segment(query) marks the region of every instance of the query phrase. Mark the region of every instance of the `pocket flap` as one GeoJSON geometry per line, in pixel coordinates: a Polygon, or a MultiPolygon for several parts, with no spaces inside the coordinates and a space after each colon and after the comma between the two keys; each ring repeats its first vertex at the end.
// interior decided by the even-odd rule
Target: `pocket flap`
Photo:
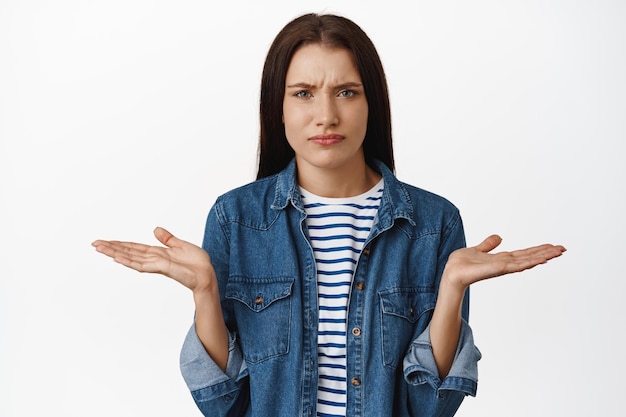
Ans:
{"type": "Polygon", "coordinates": [[[415,322],[423,313],[435,307],[434,294],[432,291],[427,291],[417,288],[396,288],[379,293],[383,313],[401,317],[411,322],[415,322]]]}
{"type": "Polygon", "coordinates": [[[294,278],[277,278],[258,280],[260,279],[231,278],[227,284],[225,295],[226,298],[240,301],[253,311],[259,312],[276,301],[287,297],[291,294],[294,281],[294,278]]]}

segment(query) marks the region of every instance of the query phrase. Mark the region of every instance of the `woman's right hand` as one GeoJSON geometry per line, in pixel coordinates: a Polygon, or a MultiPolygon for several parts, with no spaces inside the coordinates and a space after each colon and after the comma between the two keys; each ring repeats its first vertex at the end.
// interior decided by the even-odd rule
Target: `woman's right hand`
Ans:
{"type": "Polygon", "coordinates": [[[157,273],[171,278],[188,288],[196,295],[213,289],[216,284],[215,273],[208,254],[204,249],[185,241],[179,239],[163,228],[157,227],[154,231],[155,237],[166,247],[152,246],[131,242],[96,240],[92,244],[97,251],[112,258],[116,262],[140,272],[157,273]]]}
{"type": "Polygon", "coordinates": [[[156,238],[167,247],[153,246],[130,242],[97,240],[92,243],[96,250],[112,258],[117,262],[136,271],[162,274],[175,280],[192,290],[196,307],[195,327],[198,337],[209,355],[222,370],[226,369],[228,358],[228,334],[221,311],[216,276],[208,254],[204,249],[185,241],[179,239],[163,228],[158,227],[153,231],[156,238]]]}

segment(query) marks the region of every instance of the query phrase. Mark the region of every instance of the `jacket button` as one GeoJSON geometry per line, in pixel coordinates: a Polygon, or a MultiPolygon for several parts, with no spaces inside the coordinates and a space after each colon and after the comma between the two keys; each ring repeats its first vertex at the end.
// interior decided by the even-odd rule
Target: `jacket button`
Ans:
{"type": "Polygon", "coordinates": [[[352,385],[356,387],[361,385],[361,380],[359,378],[355,377],[354,376],[351,380],[352,385]]]}
{"type": "Polygon", "coordinates": [[[262,296],[260,295],[258,296],[257,296],[255,300],[255,304],[258,305],[262,304],[264,300],[262,296]]]}
{"type": "Polygon", "coordinates": [[[357,327],[356,327],[352,329],[352,334],[357,337],[361,335],[361,329],[357,327]]]}
{"type": "Polygon", "coordinates": [[[356,289],[359,290],[363,290],[364,288],[364,282],[362,281],[360,281],[356,283],[356,289]]]}
{"type": "Polygon", "coordinates": [[[369,256],[371,252],[371,251],[369,247],[367,247],[363,249],[363,253],[365,256],[369,256]]]}

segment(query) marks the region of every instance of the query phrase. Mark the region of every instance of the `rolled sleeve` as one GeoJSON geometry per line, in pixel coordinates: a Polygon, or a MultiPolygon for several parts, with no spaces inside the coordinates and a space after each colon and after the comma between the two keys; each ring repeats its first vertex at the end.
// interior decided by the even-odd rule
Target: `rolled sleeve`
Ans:
{"type": "Polygon", "coordinates": [[[225,373],[207,353],[198,336],[194,324],[190,329],[184,341],[180,356],[180,366],[183,377],[191,393],[201,390],[206,401],[227,395],[239,390],[240,385],[239,381],[247,375],[247,367],[236,339],[236,335],[229,332],[229,355],[225,373]]]}
{"type": "Polygon", "coordinates": [[[478,371],[477,363],[481,358],[481,353],[474,344],[472,330],[465,320],[463,320],[457,349],[453,363],[449,373],[443,381],[439,378],[437,366],[433,355],[430,337],[430,325],[425,329],[412,343],[404,359],[403,368],[406,382],[412,385],[428,384],[437,392],[437,396],[441,396],[443,391],[458,391],[468,395],[475,396],[477,391],[478,371]]]}

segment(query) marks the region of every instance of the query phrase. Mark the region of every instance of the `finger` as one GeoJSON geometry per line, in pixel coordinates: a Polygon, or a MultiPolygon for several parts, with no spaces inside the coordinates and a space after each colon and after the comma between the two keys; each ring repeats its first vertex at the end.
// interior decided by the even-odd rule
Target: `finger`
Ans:
{"type": "Polygon", "coordinates": [[[113,258],[115,262],[142,273],[160,273],[162,270],[162,265],[159,265],[159,259],[151,259],[144,257],[133,257],[117,256],[113,258]]]}
{"type": "Polygon", "coordinates": [[[487,253],[499,246],[502,241],[501,237],[495,234],[491,235],[484,240],[478,245],[476,247],[479,251],[487,253]]]}
{"type": "Polygon", "coordinates": [[[161,227],[156,227],[154,231],[155,237],[163,244],[169,247],[176,247],[181,246],[182,241],[173,235],[167,230],[161,227]]]}
{"type": "Polygon", "coordinates": [[[110,241],[97,240],[92,244],[97,251],[113,259],[115,262],[140,272],[159,273],[163,273],[167,268],[170,263],[167,256],[167,248],[145,245],[132,242],[110,241]]]}
{"type": "Polygon", "coordinates": [[[130,251],[124,248],[123,245],[116,242],[102,241],[94,245],[96,251],[112,258],[116,256],[124,255],[130,251]]]}
{"type": "Polygon", "coordinates": [[[503,259],[506,265],[505,270],[512,272],[519,272],[528,269],[530,269],[538,265],[547,263],[550,260],[563,254],[564,250],[563,246],[557,246],[546,244],[535,247],[509,253],[509,256],[503,259]]]}
{"type": "Polygon", "coordinates": [[[131,246],[125,246],[130,242],[123,242],[119,247],[103,246],[96,249],[112,258],[116,262],[140,272],[158,272],[170,262],[166,255],[167,248],[145,246],[147,245],[138,245],[141,247],[147,247],[149,250],[136,250],[131,246]]]}
{"type": "Polygon", "coordinates": [[[530,259],[535,260],[541,263],[540,261],[546,262],[549,260],[562,255],[566,249],[562,246],[557,246],[549,244],[544,244],[538,246],[512,252],[511,251],[511,255],[517,259],[522,260],[528,260],[530,259]]]}
{"type": "Polygon", "coordinates": [[[101,241],[95,247],[97,251],[105,254],[109,256],[121,255],[128,256],[145,254],[150,250],[150,246],[142,244],[131,242],[109,241],[101,241]]]}

